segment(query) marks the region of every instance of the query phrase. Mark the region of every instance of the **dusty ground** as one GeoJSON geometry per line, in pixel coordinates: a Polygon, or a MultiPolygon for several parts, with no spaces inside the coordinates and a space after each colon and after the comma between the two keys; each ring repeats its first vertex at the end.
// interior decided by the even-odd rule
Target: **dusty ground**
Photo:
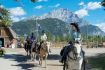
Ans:
{"type": "MultiPolygon", "coordinates": [[[[6,54],[4,56],[0,57],[0,70],[62,70],[62,65],[63,64],[59,63],[60,55],[59,55],[61,48],[52,48],[52,50],[50,51],[52,51],[49,57],[48,56],[47,64],[47,68],[44,68],[44,64],[41,68],[38,64],[38,61],[34,62],[33,63],[30,59],[30,57],[27,57],[25,52],[23,48],[17,49],[13,49],[7,48],[9,49],[4,49],[6,50],[6,54]]],[[[97,54],[105,53],[105,48],[94,48],[88,49],[84,48],[85,54],[86,52],[86,57],[91,57],[94,56],[92,57],[99,55],[97,54]]],[[[86,70],[92,70],[89,65],[88,63],[87,68],[86,70]]]]}

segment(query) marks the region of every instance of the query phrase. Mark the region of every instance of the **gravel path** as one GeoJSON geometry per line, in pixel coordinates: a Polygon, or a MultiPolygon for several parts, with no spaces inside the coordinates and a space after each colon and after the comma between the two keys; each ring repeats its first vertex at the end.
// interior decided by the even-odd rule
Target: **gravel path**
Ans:
{"type": "MultiPolygon", "coordinates": [[[[59,63],[59,59],[61,58],[59,54],[61,49],[62,48],[52,48],[52,50],[50,51],[52,51],[49,57],[48,56],[47,64],[47,68],[44,68],[44,64],[41,68],[38,64],[38,61],[34,62],[33,63],[30,59],[30,57],[27,57],[25,52],[24,49],[20,48],[22,49],[13,49],[7,48],[9,49],[4,49],[6,50],[6,54],[4,56],[0,57],[0,70],[62,70],[62,65],[63,64],[59,63]]],[[[84,48],[83,50],[84,50],[86,54],[86,58],[87,57],[95,56],[102,53],[105,53],[105,48],[93,48],[89,49],[91,48],[88,49],[84,48]]],[[[89,67],[88,64],[87,67],[89,67]]],[[[89,68],[86,69],[89,70],[89,68]]]]}

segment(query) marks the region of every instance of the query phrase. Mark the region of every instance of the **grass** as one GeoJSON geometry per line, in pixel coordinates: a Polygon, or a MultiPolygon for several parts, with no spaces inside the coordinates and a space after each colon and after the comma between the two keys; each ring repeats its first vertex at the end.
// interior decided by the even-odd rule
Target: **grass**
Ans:
{"type": "Polygon", "coordinates": [[[92,69],[93,70],[105,70],[105,54],[99,54],[99,55],[95,57],[89,58],[89,64],[91,65],[92,69]]]}

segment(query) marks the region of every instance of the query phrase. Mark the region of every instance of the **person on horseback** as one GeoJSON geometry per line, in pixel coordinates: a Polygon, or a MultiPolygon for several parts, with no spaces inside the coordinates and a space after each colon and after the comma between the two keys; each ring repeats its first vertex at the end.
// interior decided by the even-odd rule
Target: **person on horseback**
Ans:
{"type": "Polygon", "coordinates": [[[66,57],[69,51],[69,49],[72,49],[70,48],[74,46],[74,43],[79,42],[77,43],[81,43],[81,37],[80,30],[78,26],[78,24],[74,23],[70,23],[70,26],[71,30],[70,28],[71,32],[70,30],[71,36],[70,34],[71,37],[69,38],[71,38],[68,46],[65,46],[63,51],[61,61],[59,62],[63,63],[64,61],[65,59],[66,61],[66,57]]]}
{"type": "Polygon", "coordinates": [[[31,44],[32,43],[37,40],[36,39],[36,38],[33,32],[32,33],[30,37],[31,44]]]}
{"type": "MultiPolygon", "coordinates": [[[[40,47],[39,45],[38,50],[41,50],[39,49],[43,46],[42,45],[46,45],[47,43],[46,44],[47,39],[47,36],[44,30],[43,29],[42,34],[40,38],[41,42],[40,40],[40,47]]],[[[43,47],[43,48],[44,48],[45,47],[43,47]]]]}
{"type": "Polygon", "coordinates": [[[41,43],[46,43],[47,39],[47,36],[44,30],[42,32],[41,39],[41,43]]]}

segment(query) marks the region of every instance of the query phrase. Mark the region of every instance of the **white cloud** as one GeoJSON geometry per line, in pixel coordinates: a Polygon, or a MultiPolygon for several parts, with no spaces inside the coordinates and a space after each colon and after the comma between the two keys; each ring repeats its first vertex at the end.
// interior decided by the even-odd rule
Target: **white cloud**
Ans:
{"type": "Polygon", "coordinates": [[[97,26],[103,31],[105,32],[105,22],[98,24],[94,24],[97,26]]]}
{"type": "Polygon", "coordinates": [[[83,6],[84,4],[84,2],[81,2],[78,4],[83,6]]]}
{"type": "Polygon", "coordinates": [[[49,0],[38,0],[38,2],[47,2],[49,0]]]}
{"type": "Polygon", "coordinates": [[[41,5],[37,6],[36,5],[35,9],[40,9],[44,7],[41,5]]]}
{"type": "Polygon", "coordinates": [[[10,16],[10,18],[11,18],[13,22],[17,22],[21,20],[25,19],[25,17],[20,17],[14,16],[10,16]]]}
{"type": "Polygon", "coordinates": [[[5,6],[1,5],[0,6],[2,8],[5,6]]]}
{"type": "Polygon", "coordinates": [[[81,18],[85,17],[83,16],[88,16],[88,12],[91,10],[94,10],[102,7],[100,4],[100,2],[88,2],[86,5],[84,2],[80,2],[79,5],[82,6],[83,6],[83,8],[79,10],[78,10],[74,13],[76,14],[81,18]]]}
{"type": "Polygon", "coordinates": [[[50,6],[48,7],[55,8],[56,8],[60,6],[60,4],[58,3],[52,6],[50,6]]]}
{"type": "Polygon", "coordinates": [[[20,19],[19,18],[14,16],[10,16],[13,21],[14,22],[18,22],[20,19]]]}
{"type": "Polygon", "coordinates": [[[75,12],[75,14],[79,15],[77,16],[81,18],[85,16],[88,16],[88,10],[84,9],[81,9],[75,12]]]}
{"type": "Polygon", "coordinates": [[[61,5],[59,3],[55,5],[55,7],[59,7],[61,5]]]}
{"type": "Polygon", "coordinates": [[[92,10],[94,10],[102,7],[100,3],[101,2],[89,2],[87,5],[87,9],[92,10]]]}
{"type": "Polygon", "coordinates": [[[79,5],[84,7],[85,9],[90,10],[94,10],[102,7],[100,3],[101,2],[88,2],[86,5],[84,2],[80,2],[79,5]]]}
{"type": "Polygon", "coordinates": [[[23,9],[22,7],[16,7],[14,8],[10,8],[9,10],[12,16],[21,16],[26,14],[26,13],[23,9]]]}

